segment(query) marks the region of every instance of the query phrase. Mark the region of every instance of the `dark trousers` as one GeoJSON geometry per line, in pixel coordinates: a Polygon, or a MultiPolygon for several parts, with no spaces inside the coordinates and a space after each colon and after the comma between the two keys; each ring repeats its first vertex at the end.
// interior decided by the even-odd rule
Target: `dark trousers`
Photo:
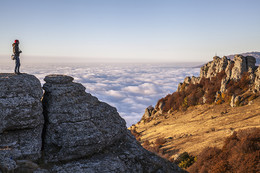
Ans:
{"type": "Polygon", "coordinates": [[[15,73],[20,73],[19,68],[20,70],[20,61],[19,56],[16,56],[15,59],[15,73]]]}

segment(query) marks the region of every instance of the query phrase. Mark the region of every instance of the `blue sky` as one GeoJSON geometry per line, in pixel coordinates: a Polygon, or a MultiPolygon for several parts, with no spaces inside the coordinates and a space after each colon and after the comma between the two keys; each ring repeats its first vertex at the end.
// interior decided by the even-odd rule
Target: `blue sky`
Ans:
{"type": "Polygon", "coordinates": [[[38,62],[42,61],[53,62],[70,61],[79,62],[83,61],[88,62],[128,62],[132,61],[143,62],[166,62],[209,61],[216,53],[221,56],[230,54],[254,51],[260,51],[260,0],[220,0],[216,1],[210,0],[101,0],[46,0],[42,1],[38,0],[11,0],[13,1],[2,0],[0,3],[0,62],[4,62],[11,53],[11,45],[14,39],[19,39],[21,43],[20,47],[23,51],[22,57],[38,62]]]}

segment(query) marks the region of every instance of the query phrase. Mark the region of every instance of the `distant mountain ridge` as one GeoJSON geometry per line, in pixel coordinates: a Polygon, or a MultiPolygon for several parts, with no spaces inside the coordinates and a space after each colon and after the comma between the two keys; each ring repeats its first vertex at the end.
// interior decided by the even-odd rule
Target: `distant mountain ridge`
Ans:
{"type": "MultiPolygon", "coordinates": [[[[253,52],[242,53],[239,55],[248,56],[252,56],[256,58],[256,64],[259,65],[260,63],[260,52],[253,51],[253,52]]],[[[236,55],[238,54],[232,54],[234,55],[229,55],[227,56],[228,58],[233,60],[235,56],[236,55]]]]}
{"type": "MultiPolygon", "coordinates": [[[[235,56],[236,55],[248,56],[252,56],[256,58],[256,65],[259,66],[260,64],[260,52],[252,51],[254,52],[249,52],[238,54],[234,54],[225,56],[228,57],[226,58],[233,60],[235,56]]],[[[204,64],[202,65],[194,66],[194,68],[200,68],[206,64],[204,64]]]]}

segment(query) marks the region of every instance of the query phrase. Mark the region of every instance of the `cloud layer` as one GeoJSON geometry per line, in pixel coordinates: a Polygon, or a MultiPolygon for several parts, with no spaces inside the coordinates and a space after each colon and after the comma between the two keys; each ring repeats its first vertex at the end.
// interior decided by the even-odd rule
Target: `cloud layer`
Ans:
{"type": "MultiPolygon", "coordinates": [[[[156,65],[146,64],[92,64],[90,65],[56,65],[26,66],[22,68],[22,72],[33,74],[39,78],[42,84],[44,83],[43,78],[49,74],[66,74],[74,77],[74,81],[81,83],[86,87],[86,91],[97,97],[100,100],[106,102],[115,107],[116,107],[121,116],[126,120],[128,126],[132,125],[140,120],[144,112],[144,109],[150,105],[154,106],[159,99],[170,93],[176,91],[178,83],[183,81],[186,76],[199,76],[199,68],[175,67],[172,65],[158,64],[156,65]]],[[[13,67],[7,66],[0,66],[1,73],[8,72],[12,72],[13,67]]]]}

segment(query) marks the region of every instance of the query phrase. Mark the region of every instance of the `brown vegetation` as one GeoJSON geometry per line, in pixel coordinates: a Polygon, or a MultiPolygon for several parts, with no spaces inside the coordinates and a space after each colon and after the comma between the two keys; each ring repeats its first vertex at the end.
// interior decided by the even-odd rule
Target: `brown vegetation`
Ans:
{"type": "Polygon", "coordinates": [[[249,75],[246,71],[244,74],[243,72],[242,78],[238,81],[231,80],[227,85],[227,94],[230,95],[240,95],[249,89],[250,80],[249,75]]]}
{"type": "Polygon", "coordinates": [[[250,80],[249,73],[245,72],[240,80],[236,81],[230,80],[227,85],[227,93],[223,93],[216,96],[216,93],[220,90],[221,84],[221,80],[226,77],[225,71],[223,71],[219,73],[214,77],[208,78],[202,78],[198,84],[183,84],[180,92],[175,92],[166,96],[166,97],[159,100],[156,107],[158,107],[159,103],[163,102],[164,104],[163,108],[163,112],[167,112],[170,110],[187,110],[188,107],[198,105],[204,104],[203,100],[203,96],[206,104],[210,104],[214,103],[217,98],[216,104],[221,104],[224,102],[230,102],[231,96],[234,95],[240,95],[246,92],[249,88],[250,80]]]}
{"type": "Polygon", "coordinates": [[[190,167],[188,171],[192,173],[204,173],[210,172],[215,173],[230,172],[246,173],[244,172],[251,173],[257,173],[260,169],[260,128],[254,128],[252,129],[242,130],[235,132],[231,136],[227,138],[224,145],[222,149],[214,148],[206,148],[199,154],[197,162],[190,167]]]}
{"type": "Polygon", "coordinates": [[[163,108],[163,111],[166,112],[171,109],[172,110],[186,110],[188,107],[193,106],[200,104],[203,104],[203,97],[204,95],[206,99],[206,103],[210,104],[214,102],[215,98],[216,92],[220,90],[221,83],[222,77],[223,79],[226,75],[224,71],[218,73],[217,76],[210,78],[212,79],[206,78],[202,78],[199,84],[188,84],[190,85],[183,84],[183,89],[179,92],[175,92],[172,94],[167,95],[166,97],[159,100],[158,103],[162,102],[166,103],[165,104],[163,108]]]}
{"type": "MultiPolygon", "coordinates": [[[[139,141],[143,147],[152,152],[156,153],[170,161],[174,161],[178,156],[187,151],[189,155],[188,159],[183,160],[179,166],[186,167],[195,160],[194,156],[198,156],[202,152],[204,148],[211,147],[215,147],[216,152],[221,150],[216,148],[222,148],[224,144],[224,139],[240,129],[246,129],[254,127],[260,128],[260,97],[256,97],[252,102],[253,103],[240,107],[232,108],[227,102],[219,105],[212,104],[210,105],[199,105],[188,108],[185,112],[181,111],[169,113],[168,116],[159,116],[148,122],[142,121],[129,128],[139,141]]],[[[226,162],[219,162],[218,164],[220,168],[225,168],[226,162]]]]}

